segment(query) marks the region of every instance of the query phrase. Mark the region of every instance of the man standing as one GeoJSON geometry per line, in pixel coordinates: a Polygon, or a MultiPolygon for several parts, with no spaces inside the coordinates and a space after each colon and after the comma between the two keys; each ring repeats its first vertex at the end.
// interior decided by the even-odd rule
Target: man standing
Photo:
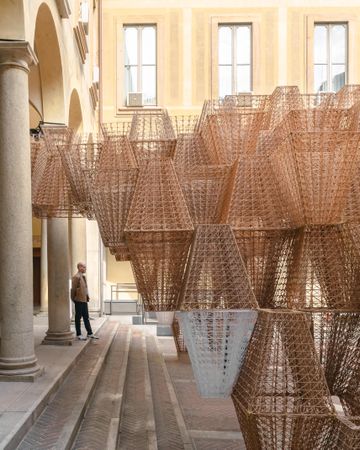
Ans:
{"type": "Polygon", "coordinates": [[[85,276],[86,268],[86,264],[80,261],[77,265],[78,271],[72,278],[71,296],[71,300],[75,303],[75,319],[76,335],[79,340],[85,340],[88,338],[81,335],[81,326],[80,321],[82,316],[88,337],[94,339],[100,339],[93,334],[89,319],[88,306],[89,297],[88,293],[87,282],[85,276]]]}

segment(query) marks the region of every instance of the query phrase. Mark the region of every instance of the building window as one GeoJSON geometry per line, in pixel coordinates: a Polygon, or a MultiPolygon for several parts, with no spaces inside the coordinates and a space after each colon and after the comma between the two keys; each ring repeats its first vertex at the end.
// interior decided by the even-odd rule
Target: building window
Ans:
{"type": "Polygon", "coordinates": [[[347,77],[347,54],[348,28],[347,23],[315,23],[314,28],[314,92],[327,91],[332,91],[336,92],[346,83],[347,77]]]}
{"type": "Polygon", "coordinates": [[[129,94],[134,93],[142,93],[142,98],[141,105],[156,105],[157,101],[157,92],[156,39],[156,25],[124,25],[124,32],[125,57],[124,66],[124,80],[125,104],[129,107],[129,94]]]}
{"type": "Polygon", "coordinates": [[[218,32],[218,61],[219,65],[218,80],[219,80],[218,89],[219,97],[222,98],[226,95],[236,94],[242,92],[248,92],[252,91],[252,28],[251,24],[220,24],[218,32]]]}

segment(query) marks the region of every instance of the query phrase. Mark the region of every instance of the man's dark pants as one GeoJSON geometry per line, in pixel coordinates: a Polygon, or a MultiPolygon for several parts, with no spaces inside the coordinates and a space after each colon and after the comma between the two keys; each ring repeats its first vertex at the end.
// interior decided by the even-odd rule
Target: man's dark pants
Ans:
{"type": "Polygon", "coordinates": [[[76,335],[79,336],[81,335],[81,328],[80,321],[82,316],[86,330],[88,334],[89,335],[93,334],[89,319],[88,306],[87,302],[85,302],[75,301],[75,319],[76,335]]]}

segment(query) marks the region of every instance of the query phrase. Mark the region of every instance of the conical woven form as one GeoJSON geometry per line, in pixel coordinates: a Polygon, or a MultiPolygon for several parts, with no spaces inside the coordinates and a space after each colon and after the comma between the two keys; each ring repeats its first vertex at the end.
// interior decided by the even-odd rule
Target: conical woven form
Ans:
{"type": "Polygon", "coordinates": [[[329,311],[311,314],[312,332],[314,337],[315,347],[319,356],[331,394],[338,396],[346,411],[351,416],[360,415],[360,317],[360,312],[353,312],[329,311]],[[353,401],[357,398],[357,402],[353,401]]]}
{"type": "MultiPolygon", "coordinates": [[[[229,224],[236,229],[244,228],[249,229],[289,228],[293,223],[298,223],[299,219],[299,208],[294,199],[294,194],[287,192],[288,186],[286,181],[294,183],[289,174],[283,176],[284,179],[278,178],[278,173],[274,168],[272,163],[267,154],[253,154],[255,155],[242,156],[236,164],[233,177],[232,185],[228,195],[228,200],[224,207],[223,216],[222,221],[229,224]]],[[[283,172],[287,169],[283,167],[283,172]]]]}
{"type": "MultiPolygon", "coordinates": [[[[99,227],[100,232],[104,245],[108,247],[116,247],[118,256],[124,253],[121,248],[125,245],[125,240],[124,229],[128,215],[138,176],[138,171],[136,162],[129,142],[126,137],[119,137],[117,140],[104,142],[99,149],[95,162],[94,169],[90,171],[87,184],[91,198],[92,204],[99,227]]],[[[125,254],[129,254],[127,249],[125,254]]]]}
{"type": "Polygon", "coordinates": [[[34,164],[32,176],[32,196],[33,214],[39,218],[64,218],[66,217],[80,215],[76,208],[69,181],[66,175],[56,143],[67,142],[72,139],[72,131],[65,128],[53,130],[47,128],[44,132],[45,145],[40,146],[34,164]]]}
{"type": "Polygon", "coordinates": [[[176,347],[178,353],[184,352],[188,352],[184,341],[184,338],[179,322],[175,316],[173,321],[172,328],[174,340],[176,347]]]}
{"type": "Polygon", "coordinates": [[[119,137],[129,136],[130,132],[131,124],[131,122],[127,122],[119,121],[120,122],[106,123],[101,123],[100,126],[101,132],[104,139],[105,140],[115,140],[119,137]]]}
{"type": "Polygon", "coordinates": [[[149,160],[141,167],[126,226],[126,240],[129,247],[137,287],[143,298],[144,306],[146,311],[171,311],[176,310],[177,302],[185,265],[193,231],[193,225],[172,163],[170,159],[162,160],[149,160]]]}
{"type": "Polygon", "coordinates": [[[356,167],[358,149],[360,144],[360,133],[338,131],[324,132],[309,132],[291,133],[275,150],[271,157],[274,168],[281,180],[292,185],[287,188],[291,195],[293,204],[301,204],[303,220],[305,224],[334,224],[341,223],[350,187],[350,183],[356,167]]]}
{"type": "Polygon", "coordinates": [[[289,260],[292,254],[292,250],[294,238],[295,230],[242,230],[234,229],[233,232],[249,278],[254,294],[258,303],[261,308],[286,308],[286,292],[289,260]]]}
{"type": "Polygon", "coordinates": [[[176,142],[175,135],[170,118],[166,110],[158,112],[135,113],[132,120],[129,137],[134,153],[139,165],[145,160],[152,159],[156,159],[173,156],[176,142]]]}
{"type": "Polygon", "coordinates": [[[178,299],[183,277],[184,271],[192,236],[192,231],[187,230],[185,231],[134,231],[136,232],[126,231],[126,240],[130,251],[131,263],[133,270],[137,288],[142,297],[145,311],[177,311],[178,299]]]}
{"type": "Polygon", "coordinates": [[[220,223],[223,206],[229,187],[231,172],[231,166],[194,166],[186,171],[179,173],[179,181],[194,225],[199,224],[211,224],[220,223]]]}
{"type": "Polygon", "coordinates": [[[260,310],[258,318],[232,397],[247,448],[272,450],[293,448],[298,449],[324,449],[333,429],[332,419],[334,412],[330,396],[323,373],[316,354],[308,323],[304,314],[265,310],[260,310]]]}
{"type": "Polygon", "coordinates": [[[350,234],[347,226],[341,225],[325,226],[311,226],[297,229],[291,259],[288,270],[287,291],[287,299],[288,307],[293,309],[310,310],[334,309],[356,311],[360,311],[360,264],[359,253],[350,234]]]}
{"type": "Polygon", "coordinates": [[[172,161],[168,158],[160,160],[150,160],[146,162],[140,168],[139,179],[136,188],[128,218],[126,229],[129,231],[176,231],[193,230],[193,225],[179,183],[172,161]]]}
{"type": "Polygon", "coordinates": [[[199,311],[182,312],[177,314],[183,332],[185,344],[188,350],[198,391],[202,397],[209,397],[226,398],[230,395],[237,378],[257,317],[257,311],[245,310],[203,310],[199,311]]]}
{"type": "Polygon", "coordinates": [[[57,146],[65,172],[70,184],[74,205],[80,213],[90,219],[95,219],[89,188],[91,181],[86,179],[92,171],[94,171],[97,159],[102,150],[102,144],[99,142],[93,143],[95,142],[79,143],[81,139],[80,137],[78,141],[76,140],[69,144],[57,146]]]}
{"type": "Polygon", "coordinates": [[[191,133],[187,134],[183,134],[177,137],[174,158],[174,165],[178,173],[190,170],[195,166],[210,165],[214,163],[215,159],[208,152],[202,138],[199,133],[191,133]]]}
{"type": "Polygon", "coordinates": [[[179,309],[186,311],[197,309],[246,309],[256,308],[257,304],[249,282],[241,256],[237,247],[234,235],[229,225],[213,225],[198,225],[195,231],[180,297],[179,309]]]}
{"type": "Polygon", "coordinates": [[[107,247],[117,247],[125,242],[124,230],[135,188],[138,176],[138,169],[134,168],[129,169],[107,170],[97,170],[91,184],[90,190],[92,202],[103,243],[107,247]]]}
{"type": "Polygon", "coordinates": [[[201,130],[201,134],[208,151],[211,155],[216,155],[216,160],[218,164],[231,164],[241,155],[255,152],[257,146],[258,136],[261,130],[267,129],[268,123],[268,114],[264,111],[259,110],[251,111],[238,111],[234,109],[227,109],[223,108],[219,112],[207,116],[201,130]]]}

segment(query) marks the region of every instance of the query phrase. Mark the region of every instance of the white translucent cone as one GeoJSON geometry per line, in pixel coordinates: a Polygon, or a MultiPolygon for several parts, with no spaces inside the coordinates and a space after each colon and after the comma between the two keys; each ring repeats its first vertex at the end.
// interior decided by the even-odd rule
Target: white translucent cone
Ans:
{"type": "Polygon", "coordinates": [[[159,312],[160,311],[156,312],[156,315],[158,322],[159,325],[172,325],[174,318],[174,312],[169,311],[159,312]]]}
{"type": "Polygon", "coordinates": [[[251,310],[195,310],[190,312],[181,312],[177,313],[192,366],[199,394],[204,397],[227,398],[231,393],[238,376],[249,341],[257,319],[257,311],[251,310]]]}

